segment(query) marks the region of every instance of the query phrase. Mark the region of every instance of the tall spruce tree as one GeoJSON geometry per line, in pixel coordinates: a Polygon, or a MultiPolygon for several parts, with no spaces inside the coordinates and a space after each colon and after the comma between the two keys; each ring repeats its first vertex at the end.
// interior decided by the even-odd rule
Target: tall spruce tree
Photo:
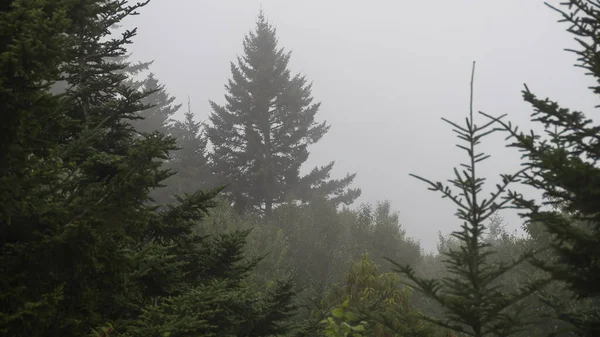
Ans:
{"type": "Polygon", "coordinates": [[[489,243],[485,242],[486,221],[491,220],[498,210],[513,206],[510,201],[516,193],[508,189],[509,184],[516,182],[522,171],[512,174],[501,175],[502,181],[488,199],[481,196],[486,178],[479,177],[477,169],[478,164],[490,156],[477,151],[477,146],[485,136],[491,134],[493,122],[480,126],[475,124],[473,113],[473,80],[475,63],[473,63],[473,72],[471,80],[471,99],[470,114],[464,126],[446,120],[465,144],[456,145],[467,152],[469,161],[461,165],[463,170],[454,169],[455,177],[448,182],[459,191],[455,193],[451,187],[439,182],[435,182],[410,174],[414,177],[428,183],[430,190],[441,192],[443,198],[448,198],[458,206],[456,216],[464,222],[460,230],[451,233],[458,240],[459,248],[452,248],[444,254],[448,275],[440,279],[429,279],[419,277],[411,266],[396,264],[397,270],[407,277],[415,288],[442,305],[447,313],[442,319],[424,316],[424,318],[446,328],[474,337],[495,336],[511,336],[524,329],[525,322],[521,316],[522,312],[517,303],[539,289],[545,284],[546,280],[536,281],[521,288],[508,290],[501,287],[500,277],[519,264],[532,256],[529,252],[512,261],[500,262],[490,259],[496,253],[489,243]]]}
{"type": "Polygon", "coordinates": [[[40,336],[48,332],[47,328],[58,312],[62,296],[62,284],[47,276],[52,267],[48,262],[48,248],[53,245],[51,240],[44,241],[57,228],[46,224],[53,221],[49,211],[53,208],[49,196],[64,171],[63,164],[57,154],[61,146],[62,139],[68,135],[69,120],[60,110],[60,97],[48,93],[51,85],[60,75],[58,65],[64,61],[67,42],[65,35],[69,30],[65,3],[50,0],[46,1],[5,1],[0,4],[0,112],[2,119],[0,131],[0,336],[40,336]]]}
{"type": "MultiPolygon", "coordinates": [[[[0,265],[0,334],[8,336],[83,336],[96,327],[112,321],[119,336],[181,336],[189,334],[191,326],[208,327],[207,336],[228,329],[232,335],[261,336],[285,332],[285,321],[293,311],[290,301],[294,293],[290,282],[281,282],[269,294],[261,295],[244,281],[244,274],[254,266],[254,261],[243,261],[242,249],[246,233],[239,232],[211,240],[194,234],[194,229],[211,206],[214,193],[196,192],[158,212],[147,204],[149,190],[170,175],[160,163],[175,146],[175,140],[158,132],[146,133],[140,139],[128,121],[145,108],[141,100],[145,95],[130,87],[120,64],[112,63],[111,58],[122,56],[135,31],[128,31],[114,40],[107,29],[145,4],[128,5],[123,1],[84,1],[17,1],[1,9],[0,70],[1,106],[8,128],[0,136],[0,265]],[[68,89],[63,96],[52,95],[48,88],[61,74],[65,75],[68,89]],[[151,324],[145,321],[153,310],[172,309],[170,314],[152,316],[151,324]],[[207,308],[201,317],[188,314],[189,309],[207,308]],[[139,325],[153,327],[150,331],[139,331],[139,325]]],[[[105,337],[113,327],[106,327],[99,334],[105,337]]]]}
{"type": "Polygon", "coordinates": [[[259,209],[269,215],[274,205],[290,199],[307,200],[315,194],[349,204],[360,195],[360,189],[347,189],[356,175],[350,174],[342,180],[328,180],[333,163],[314,170],[305,177],[300,177],[300,167],[309,157],[308,146],[319,141],[330,128],[325,122],[317,123],[315,118],[320,106],[311,96],[311,87],[304,76],[291,74],[288,68],[290,53],[279,48],[275,28],[268,23],[261,11],[258,17],[255,30],[249,33],[243,42],[244,56],[238,58],[238,65],[231,64],[232,78],[226,86],[226,106],[221,106],[211,101],[212,112],[207,134],[213,146],[213,170],[222,183],[230,184],[229,190],[238,210],[259,209]]]}
{"type": "Polygon", "coordinates": [[[125,65],[115,60],[126,55],[125,47],[136,34],[136,30],[127,30],[116,37],[111,28],[149,2],[128,5],[123,1],[98,1],[68,2],[68,16],[72,23],[67,51],[67,57],[61,65],[67,87],[62,108],[66,115],[73,120],[70,137],[66,138],[60,157],[67,168],[64,178],[56,188],[58,193],[52,196],[55,228],[41,230],[50,236],[45,240],[55,243],[48,248],[47,254],[57,260],[44,259],[52,269],[46,271],[50,280],[62,285],[62,289],[58,315],[60,319],[47,326],[46,334],[69,336],[80,336],[106,321],[119,322],[139,313],[144,303],[142,282],[132,277],[137,272],[131,269],[132,259],[127,250],[140,248],[138,242],[143,240],[156,216],[146,207],[147,191],[169,176],[169,172],[160,168],[159,160],[165,158],[169,151],[175,149],[175,141],[159,133],[147,134],[142,139],[136,138],[134,130],[129,124],[145,106],[142,101],[146,94],[130,87],[123,72],[125,65]]]}
{"type": "Polygon", "coordinates": [[[149,214],[141,209],[147,187],[164,178],[165,172],[159,171],[152,159],[162,157],[174,144],[158,135],[139,142],[132,141],[129,130],[122,120],[142,107],[138,102],[141,96],[121,87],[123,77],[113,73],[115,66],[106,62],[105,58],[116,55],[136,32],[126,31],[121,38],[111,39],[106,29],[143,5],[126,6],[122,3],[102,1],[73,3],[69,1],[15,1],[2,11],[2,25],[9,35],[2,39],[3,69],[7,70],[3,83],[6,106],[3,116],[18,121],[2,153],[2,163],[10,164],[10,170],[2,170],[3,204],[1,225],[2,277],[0,327],[3,335],[18,336],[81,336],[107,319],[130,313],[132,305],[123,301],[130,293],[135,294],[128,281],[128,259],[123,250],[126,245],[140,235],[149,214]],[[64,96],[52,96],[44,83],[51,85],[62,73],[68,87],[64,96]]]}
{"type": "MultiPolygon", "coordinates": [[[[565,306],[563,299],[557,298],[546,301],[556,309],[558,317],[571,324],[574,332],[580,336],[600,336],[600,203],[600,169],[597,164],[600,159],[600,126],[581,112],[570,110],[549,99],[540,99],[525,86],[523,97],[534,109],[530,119],[544,126],[544,135],[520,132],[517,128],[494,117],[484,114],[506,131],[512,141],[508,146],[516,148],[523,152],[524,165],[528,170],[523,173],[523,182],[543,192],[543,200],[538,202],[521,198],[515,200],[528,210],[524,215],[529,224],[541,226],[548,236],[554,259],[536,259],[535,264],[550,274],[553,279],[563,283],[576,299],[585,304],[581,307],[565,306]]],[[[600,84],[600,63],[598,48],[600,41],[600,2],[589,0],[569,0],[562,4],[565,10],[546,4],[563,16],[561,21],[569,24],[568,32],[574,34],[580,48],[568,50],[577,55],[579,62],[576,66],[586,70],[586,74],[592,76],[600,84]]],[[[590,87],[595,94],[600,94],[600,85],[590,87]]]]}

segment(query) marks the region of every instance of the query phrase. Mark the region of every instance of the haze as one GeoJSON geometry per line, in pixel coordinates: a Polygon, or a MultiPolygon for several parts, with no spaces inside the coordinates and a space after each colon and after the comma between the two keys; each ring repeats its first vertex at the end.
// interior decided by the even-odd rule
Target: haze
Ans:
{"type": "MultiPolygon", "coordinates": [[[[267,17],[277,28],[280,46],[293,51],[290,66],[293,73],[300,72],[313,82],[313,97],[323,105],[316,119],[328,121],[332,127],[329,133],[312,149],[306,168],[336,160],[334,175],[339,178],[347,172],[358,172],[355,183],[364,193],[356,203],[390,200],[408,234],[420,241],[426,250],[435,250],[438,230],[445,234],[457,228],[453,204],[427,189],[425,184],[407,175],[413,173],[436,180],[446,180],[464,157],[454,145],[456,139],[449,126],[440,120],[441,116],[460,123],[469,112],[469,81],[472,62],[477,61],[475,80],[475,109],[494,115],[507,114],[510,120],[526,128],[531,109],[521,98],[523,83],[540,96],[547,96],[571,108],[590,111],[596,103],[590,91],[580,90],[591,82],[580,70],[572,66],[576,57],[560,48],[576,44],[565,31],[568,26],[555,23],[561,17],[539,1],[510,0],[496,1],[458,0],[410,1],[274,1],[244,1],[155,0],[143,9],[142,15],[128,21],[128,25],[139,27],[139,32],[130,48],[135,60],[154,60],[151,70],[180,103],[185,103],[189,95],[197,120],[206,120],[210,111],[208,101],[223,102],[224,86],[230,76],[229,64],[242,52],[242,39],[252,29],[261,4],[267,17]]],[[[519,153],[505,149],[502,137],[496,137],[481,147],[493,157],[485,165],[483,174],[494,183],[498,174],[512,172],[519,163],[519,153]]],[[[520,229],[521,220],[515,214],[503,213],[510,230],[520,229]]]]}

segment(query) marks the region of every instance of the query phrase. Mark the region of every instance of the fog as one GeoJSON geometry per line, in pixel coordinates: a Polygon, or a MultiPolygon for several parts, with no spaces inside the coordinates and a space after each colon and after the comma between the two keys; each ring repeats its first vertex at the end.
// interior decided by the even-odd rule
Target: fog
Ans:
{"type": "MultiPolygon", "coordinates": [[[[356,203],[390,200],[408,234],[420,241],[426,250],[435,250],[438,230],[446,233],[458,227],[452,203],[429,191],[423,183],[409,176],[412,172],[437,181],[451,178],[452,171],[465,157],[454,145],[456,139],[450,128],[440,117],[460,122],[469,112],[469,84],[472,61],[476,61],[474,108],[493,115],[508,114],[508,119],[527,129],[531,108],[523,101],[520,93],[525,82],[535,94],[556,100],[564,106],[589,111],[597,104],[590,91],[580,89],[591,82],[574,66],[576,56],[562,49],[576,45],[564,24],[557,24],[560,15],[544,5],[542,1],[506,0],[501,1],[445,0],[402,2],[392,1],[307,0],[303,1],[244,1],[155,0],[142,9],[142,15],[129,20],[126,25],[138,27],[139,31],[130,50],[135,60],[154,60],[151,70],[180,103],[185,103],[189,95],[197,120],[206,120],[210,111],[208,100],[224,103],[224,85],[230,77],[230,62],[242,53],[242,37],[252,29],[261,6],[270,22],[276,26],[281,47],[292,51],[290,68],[293,73],[300,72],[313,82],[313,97],[322,104],[317,120],[327,120],[332,129],[318,144],[311,147],[306,169],[335,160],[334,175],[339,178],[347,172],[358,172],[354,186],[361,187],[363,194],[356,203]]],[[[494,183],[498,173],[510,173],[518,167],[519,153],[504,148],[503,137],[495,136],[481,146],[492,157],[479,171],[494,183]]],[[[503,213],[509,230],[520,228],[520,219],[514,213],[503,213]]]]}

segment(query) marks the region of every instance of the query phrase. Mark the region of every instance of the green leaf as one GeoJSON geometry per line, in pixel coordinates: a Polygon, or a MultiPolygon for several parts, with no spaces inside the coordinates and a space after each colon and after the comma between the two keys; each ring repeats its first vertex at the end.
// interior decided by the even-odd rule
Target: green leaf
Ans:
{"type": "Polygon", "coordinates": [[[358,315],[351,311],[346,311],[345,314],[345,318],[350,321],[354,321],[358,319],[359,318],[358,315]]]}
{"type": "Polygon", "coordinates": [[[358,332],[363,332],[365,331],[365,327],[361,324],[360,324],[356,326],[354,326],[353,325],[352,330],[358,332]]]}
{"type": "Polygon", "coordinates": [[[344,309],[342,308],[336,308],[332,310],[332,315],[336,318],[343,318],[344,316],[344,309]]]}

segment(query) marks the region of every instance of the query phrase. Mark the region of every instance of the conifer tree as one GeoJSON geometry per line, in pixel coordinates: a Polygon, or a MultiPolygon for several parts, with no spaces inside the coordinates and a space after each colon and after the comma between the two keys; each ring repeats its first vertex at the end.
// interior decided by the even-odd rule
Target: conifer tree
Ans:
{"type": "Polygon", "coordinates": [[[194,120],[195,115],[192,111],[190,102],[188,98],[188,109],[184,116],[184,121],[176,121],[173,127],[173,136],[177,138],[179,149],[173,153],[172,168],[178,172],[178,193],[188,193],[196,190],[202,187],[207,187],[213,185],[213,180],[209,165],[209,157],[207,149],[207,144],[208,140],[205,134],[202,122],[198,122],[194,120]]]}
{"type": "MultiPolygon", "coordinates": [[[[539,98],[526,86],[522,96],[534,109],[530,119],[543,125],[543,135],[523,132],[497,118],[484,114],[506,131],[512,141],[508,146],[517,148],[523,153],[524,165],[527,169],[522,175],[524,183],[543,192],[543,200],[538,202],[521,198],[515,200],[528,211],[523,214],[531,228],[539,227],[549,236],[550,246],[555,259],[535,259],[535,265],[549,273],[554,280],[563,283],[575,298],[586,305],[576,308],[564,305],[564,299],[556,298],[548,302],[556,309],[558,317],[571,324],[575,333],[580,336],[600,336],[600,213],[600,169],[597,164],[600,157],[600,127],[581,112],[561,107],[557,102],[539,98]]],[[[546,4],[563,16],[561,21],[569,24],[568,32],[574,34],[580,48],[569,50],[577,55],[579,62],[576,66],[586,70],[600,84],[600,61],[598,57],[598,46],[600,42],[600,2],[589,0],[569,0],[562,4],[565,10],[546,4]]],[[[600,85],[590,87],[595,94],[600,94],[600,85]]]]}
{"type": "Polygon", "coordinates": [[[170,243],[166,245],[158,243],[151,246],[156,254],[143,254],[140,260],[142,266],[137,269],[144,272],[138,275],[148,286],[143,297],[155,299],[145,305],[139,316],[124,323],[124,336],[162,337],[166,335],[175,337],[180,336],[211,336],[215,335],[264,337],[284,333],[290,330],[289,319],[294,314],[296,309],[292,302],[295,292],[291,279],[276,282],[273,288],[265,292],[258,292],[248,281],[249,275],[261,259],[245,259],[244,248],[249,231],[235,231],[212,239],[194,234],[191,230],[198,219],[199,212],[208,209],[197,209],[199,198],[209,202],[210,195],[196,193],[193,197],[181,200],[181,206],[168,205],[168,211],[161,212],[162,221],[156,223],[179,223],[180,230],[173,231],[174,227],[163,227],[167,231],[157,231],[160,242],[170,243]]]}
{"type": "MultiPolygon", "coordinates": [[[[149,70],[150,67],[153,63],[153,61],[146,61],[148,62],[140,61],[134,62],[130,60],[132,54],[124,54],[126,55],[114,57],[109,59],[114,62],[122,65],[122,69],[114,71],[115,73],[119,73],[127,75],[126,85],[134,89],[142,90],[147,81],[149,76],[140,80],[136,78],[136,77],[149,70]]],[[[115,24],[115,28],[120,26],[116,25],[115,24]]]]}
{"type": "Polygon", "coordinates": [[[194,120],[195,116],[191,109],[191,105],[188,99],[188,111],[185,113],[183,121],[175,121],[169,128],[169,133],[177,139],[177,143],[178,149],[171,152],[168,160],[164,162],[165,167],[177,174],[165,180],[162,188],[157,189],[151,193],[152,198],[159,204],[168,204],[176,201],[174,195],[182,195],[192,193],[198,190],[215,187],[213,175],[210,169],[210,164],[207,149],[207,139],[204,133],[203,124],[194,120]]]}
{"type": "Polygon", "coordinates": [[[173,146],[173,142],[158,134],[136,143],[123,120],[142,107],[138,102],[141,96],[123,87],[123,77],[112,72],[118,68],[105,61],[109,57],[119,55],[121,48],[136,32],[127,31],[120,39],[106,41],[107,28],[144,4],[128,7],[121,3],[101,1],[81,3],[63,2],[18,1],[10,4],[1,17],[3,27],[10,27],[1,50],[8,72],[3,79],[4,95],[13,92],[17,95],[3,98],[7,120],[17,122],[2,150],[2,163],[10,165],[9,170],[2,170],[1,179],[10,190],[2,190],[3,202],[0,248],[2,252],[2,310],[0,326],[3,335],[18,336],[81,336],[106,320],[132,314],[133,303],[123,300],[135,292],[128,280],[130,262],[123,249],[144,231],[150,212],[141,212],[147,189],[165,177],[166,172],[159,170],[153,159],[162,157],[173,146]],[[50,94],[50,86],[63,74],[68,87],[64,95],[57,96],[50,94]]]}
{"type": "MultiPolygon", "coordinates": [[[[122,56],[135,31],[126,31],[120,38],[112,39],[109,28],[146,3],[129,6],[123,1],[98,0],[85,2],[19,1],[0,13],[2,27],[0,47],[2,111],[9,128],[1,135],[0,142],[0,265],[0,334],[10,336],[83,336],[107,322],[114,323],[102,331],[113,329],[120,335],[141,336],[136,328],[154,308],[172,308],[179,322],[184,311],[189,324],[210,326],[213,331],[226,330],[241,317],[244,324],[240,332],[257,331],[256,336],[285,332],[285,320],[293,311],[290,301],[294,293],[290,282],[283,282],[267,295],[262,295],[243,281],[245,273],[256,264],[252,261],[241,263],[245,232],[211,240],[195,234],[194,229],[213,204],[211,200],[218,191],[198,192],[177,199],[177,203],[159,211],[147,204],[149,191],[171,174],[160,165],[175,147],[175,139],[158,132],[137,134],[128,122],[146,107],[141,101],[145,95],[128,85],[123,65],[110,60],[122,56]],[[195,321],[186,311],[186,305],[199,306],[211,303],[217,312],[220,304],[238,307],[236,311],[204,313],[212,318],[208,321],[195,321]],[[59,96],[49,93],[49,87],[61,74],[66,78],[67,91],[59,96]],[[262,331],[253,325],[259,321],[262,331]],[[184,300],[172,305],[175,298],[184,300]]],[[[164,317],[153,317],[154,334],[177,336],[183,332],[164,317]]]]}
{"type": "Polygon", "coordinates": [[[490,127],[493,122],[480,126],[475,123],[473,116],[473,90],[474,62],[471,83],[471,111],[463,127],[443,118],[466,144],[456,145],[467,152],[469,161],[461,165],[463,170],[454,169],[455,177],[448,182],[459,191],[455,193],[451,187],[440,182],[434,182],[412,174],[412,176],[427,183],[430,190],[441,192],[443,198],[448,198],[458,206],[456,216],[464,222],[460,230],[451,233],[458,240],[460,247],[444,253],[448,275],[440,279],[428,279],[419,277],[411,266],[396,264],[397,270],[406,276],[415,288],[442,305],[446,310],[446,317],[440,319],[424,316],[424,318],[439,325],[473,337],[494,336],[511,336],[523,329],[524,323],[518,303],[543,285],[544,280],[527,285],[520,289],[505,290],[499,283],[499,278],[520,263],[529,258],[531,254],[524,254],[519,258],[509,262],[498,262],[491,259],[495,252],[491,245],[485,241],[486,222],[499,210],[511,207],[510,198],[518,194],[508,189],[509,184],[516,182],[521,172],[501,175],[502,181],[488,199],[481,196],[486,178],[479,177],[477,169],[478,164],[490,156],[477,151],[477,146],[485,136],[490,134],[495,130],[490,127]]]}
{"type": "Polygon", "coordinates": [[[306,199],[312,197],[312,193],[348,204],[358,197],[360,190],[346,188],[353,182],[354,174],[340,180],[328,180],[333,163],[314,170],[305,177],[300,177],[300,166],[309,158],[308,146],[319,141],[330,128],[325,122],[317,123],[315,118],[320,106],[311,96],[311,86],[303,75],[291,75],[288,65],[291,54],[278,47],[275,27],[268,23],[261,10],[254,30],[246,36],[243,43],[244,55],[238,58],[238,65],[231,64],[232,78],[226,86],[226,106],[221,106],[211,101],[212,112],[207,132],[214,149],[212,154],[213,170],[222,183],[230,184],[229,189],[238,210],[260,209],[269,215],[274,205],[290,199],[306,199]]]}
{"type": "MultiPolygon", "coordinates": [[[[283,284],[272,292],[273,302],[243,282],[244,275],[255,266],[254,262],[239,266],[245,235],[240,233],[212,242],[194,233],[194,228],[213,204],[211,200],[219,190],[209,192],[193,191],[176,198],[176,203],[154,212],[154,207],[148,206],[149,190],[158,186],[173,173],[162,165],[169,157],[169,152],[176,150],[176,139],[158,131],[141,132],[141,139],[129,123],[138,119],[141,112],[153,107],[152,94],[159,92],[161,88],[146,87],[151,91],[140,91],[130,85],[122,64],[109,59],[125,55],[125,46],[135,34],[135,30],[124,32],[123,38],[101,43],[105,30],[148,2],[129,6],[122,1],[98,1],[76,5],[73,14],[76,29],[73,36],[86,42],[76,46],[74,62],[66,64],[65,70],[71,89],[67,91],[67,97],[75,99],[69,102],[75,112],[82,111],[82,133],[92,130],[100,130],[97,136],[92,137],[88,146],[89,158],[77,156],[75,161],[87,169],[93,180],[85,189],[93,193],[103,207],[88,208],[93,221],[85,225],[96,225],[100,229],[91,244],[106,245],[107,252],[100,256],[105,263],[98,266],[83,265],[84,276],[80,278],[74,273],[69,283],[77,286],[69,297],[75,302],[84,300],[89,310],[80,313],[81,317],[92,317],[79,320],[91,326],[98,325],[100,319],[115,322],[117,331],[133,336],[150,335],[135,328],[153,308],[172,308],[178,321],[190,302],[194,305],[214,303],[217,316],[201,317],[186,317],[191,325],[208,325],[215,331],[226,331],[242,314],[244,324],[239,331],[255,331],[256,327],[247,325],[257,321],[273,328],[267,334],[279,332],[285,326],[280,320],[295,308],[288,306],[294,293],[289,283],[283,284]],[[90,286],[88,293],[99,299],[78,298],[79,284],[90,286]],[[219,301],[224,305],[235,306],[234,297],[239,301],[237,310],[221,312],[219,301]],[[184,300],[174,304],[173,299],[184,300]],[[95,16],[98,10],[104,15],[95,16]],[[198,303],[199,298],[207,301],[198,303]]],[[[152,318],[153,324],[146,322],[144,326],[153,328],[153,333],[178,335],[177,326],[173,326],[167,316],[152,318]]],[[[160,110],[166,115],[173,110],[169,97],[159,95],[158,99],[166,99],[160,110]]]]}
{"type": "Polygon", "coordinates": [[[165,85],[160,83],[153,73],[151,73],[143,82],[142,90],[149,94],[141,101],[149,107],[138,114],[144,119],[135,119],[132,124],[138,132],[143,132],[150,133],[154,131],[160,131],[170,135],[170,129],[173,123],[173,116],[180,108],[182,104],[174,104],[176,98],[168,94],[165,88],[165,85]]]}
{"type": "MultiPolygon", "coordinates": [[[[72,23],[68,32],[69,43],[66,47],[66,57],[60,66],[67,87],[61,109],[72,122],[58,154],[64,166],[61,179],[54,181],[53,192],[49,194],[48,210],[45,216],[53,221],[39,221],[39,231],[48,236],[40,241],[50,243],[45,246],[47,256],[41,260],[48,266],[34,272],[46,276],[45,283],[61,285],[57,314],[60,318],[40,328],[47,328],[43,335],[80,336],[106,321],[118,321],[136,313],[143,303],[135,299],[141,288],[128,277],[132,273],[128,245],[143,238],[153,214],[144,205],[147,200],[147,191],[170,174],[161,168],[157,159],[165,158],[168,152],[175,148],[174,140],[157,133],[137,139],[129,123],[144,106],[141,101],[145,94],[127,86],[127,76],[122,72],[124,65],[112,60],[125,54],[125,47],[135,35],[135,30],[128,30],[115,38],[110,28],[147,3],[128,5],[121,1],[86,1],[74,3],[68,2],[67,14],[72,23]]],[[[35,285],[28,284],[31,295],[36,297],[35,285]]]]}
{"type": "Polygon", "coordinates": [[[56,227],[47,224],[53,222],[52,201],[48,196],[65,170],[58,154],[62,139],[68,135],[69,121],[60,109],[60,97],[49,94],[50,86],[60,75],[59,66],[65,59],[65,52],[68,42],[65,35],[69,30],[65,2],[49,1],[5,1],[0,4],[0,111],[2,118],[0,129],[0,336],[41,336],[49,333],[48,328],[59,310],[60,302],[63,296],[61,283],[33,276],[46,274],[50,267],[46,258],[53,241],[44,239],[51,238],[56,227]]]}
{"type": "MultiPolygon", "coordinates": [[[[154,132],[158,131],[178,139],[178,148],[181,149],[181,140],[177,138],[182,136],[175,124],[174,116],[180,108],[182,104],[175,104],[176,98],[170,95],[167,91],[164,84],[160,83],[152,72],[144,80],[136,81],[131,76],[147,67],[143,64],[138,65],[137,69],[129,63],[127,63],[126,73],[129,77],[129,84],[130,88],[139,90],[147,95],[141,100],[147,108],[137,113],[136,119],[131,121],[131,125],[141,134],[154,132]]],[[[171,203],[176,201],[175,194],[183,195],[182,192],[192,193],[205,186],[201,184],[205,182],[198,178],[197,183],[183,191],[178,187],[183,185],[180,183],[181,175],[173,175],[161,183],[159,187],[151,191],[150,196],[154,203],[161,205],[171,203]]],[[[176,154],[177,150],[170,151],[169,158],[163,161],[163,168],[171,170],[172,173],[178,173],[176,154]]],[[[206,167],[208,162],[201,162],[200,168],[206,167]]]]}
{"type": "Polygon", "coordinates": [[[410,302],[411,292],[407,287],[403,286],[399,276],[395,273],[380,273],[379,266],[372,261],[368,254],[363,254],[358,261],[352,263],[341,285],[334,284],[322,303],[324,308],[316,311],[312,314],[327,318],[320,322],[324,327],[324,335],[333,337],[342,336],[352,336],[356,337],[367,336],[379,337],[390,336],[440,337],[454,337],[455,335],[445,333],[446,331],[430,324],[422,324],[416,315],[418,311],[410,302]]]}

